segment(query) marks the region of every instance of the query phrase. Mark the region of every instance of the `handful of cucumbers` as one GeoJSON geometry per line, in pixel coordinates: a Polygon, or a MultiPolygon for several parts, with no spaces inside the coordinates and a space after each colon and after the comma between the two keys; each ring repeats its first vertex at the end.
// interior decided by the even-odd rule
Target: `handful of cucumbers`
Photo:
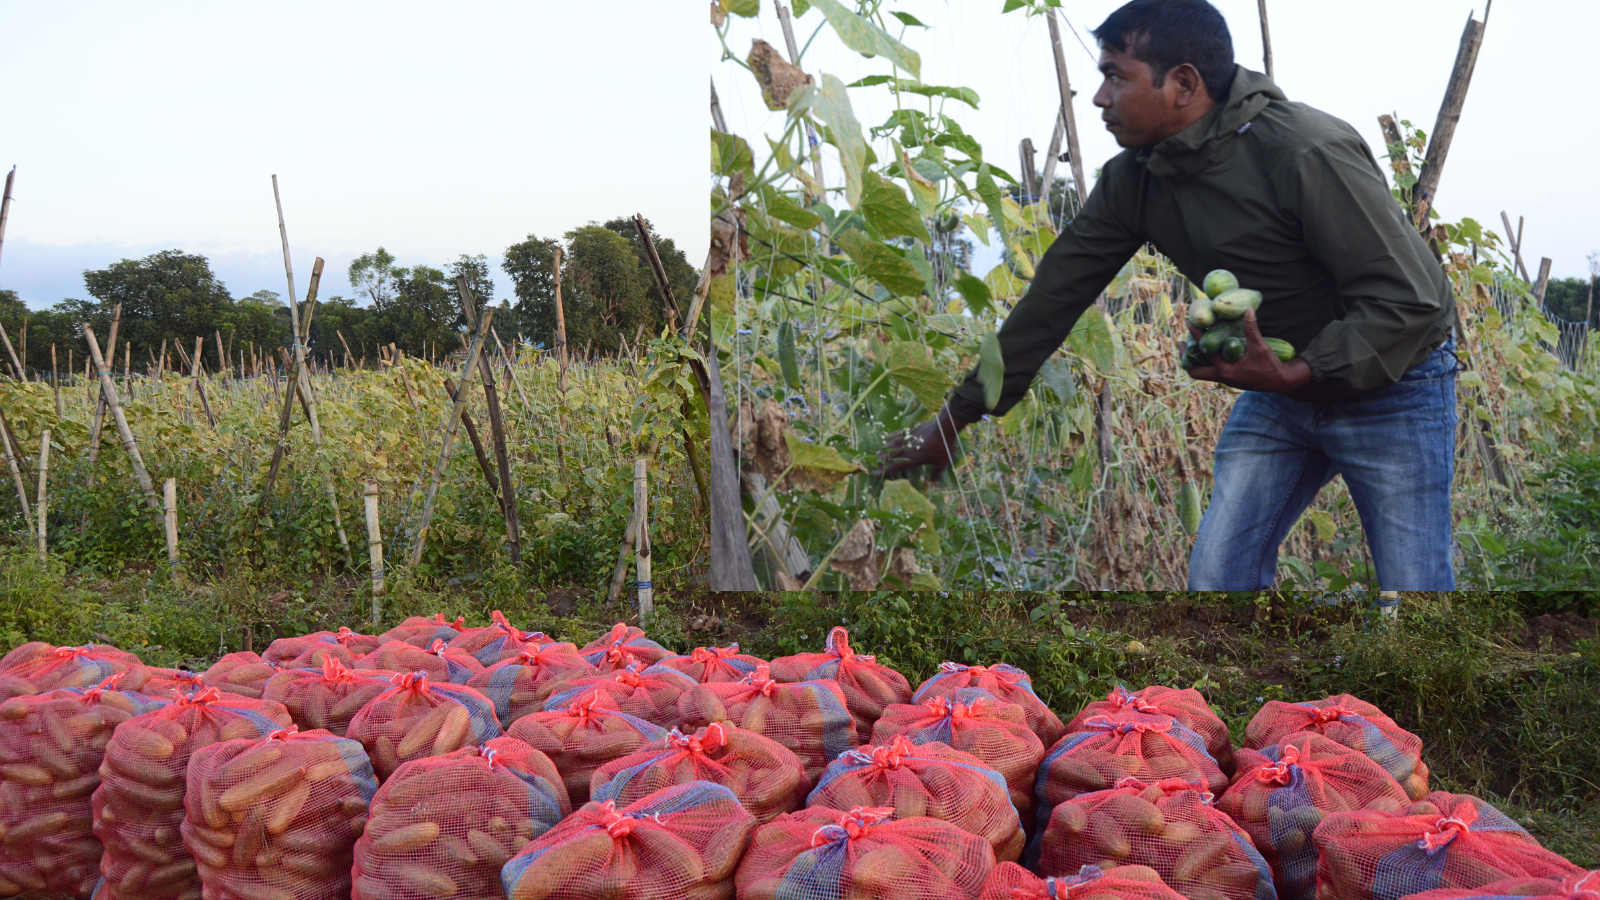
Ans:
{"type": "MultiPolygon", "coordinates": [[[[1228,362],[1238,362],[1246,353],[1246,344],[1243,317],[1247,310],[1259,308],[1262,298],[1260,292],[1239,287],[1238,278],[1226,270],[1218,269],[1209,273],[1202,282],[1205,296],[1195,300],[1189,307],[1187,321],[1203,331],[1199,340],[1185,342],[1180,362],[1181,367],[1186,370],[1209,365],[1209,357],[1219,355],[1228,362]]],[[[1288,342],[1275,338],[1263,338],[1281,360],[1286,362],[1294,358],[1294,348],[1288,342]]]]}

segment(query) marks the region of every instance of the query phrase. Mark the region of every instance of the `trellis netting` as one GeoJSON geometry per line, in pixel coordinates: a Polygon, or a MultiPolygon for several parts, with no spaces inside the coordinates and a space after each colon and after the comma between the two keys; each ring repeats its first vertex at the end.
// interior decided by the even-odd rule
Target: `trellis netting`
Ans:
{"type": "Polygon", "coordinates": [[[559,708],[590,692],[598,690],[612,697],[621,711],[667,728],[676,727],[680,722],[679,701],[685,692],[696,687],[697,682],[681,671],[656,665],[646,668],[638,661],[625,668],[605,673],[578,677],[558,686],[545,701],[550,708],[559,708]]]}
{"type": "Polygon", "coordinates": [[[1091,702],[1065,727],[1068,732],[1083,731],[1082,723],[1091,718],[1124,710],[1129,710],[1167,716],[1204,738],[1207,750],[1225,774],[1234,772],[1233,751],[1229,729],[1211,707],[1200,692],[1194,689],[1175,689],[1155,684],[1134,692],[1120,686],[1113,689],[1104,700],[1091,702]]]}
{"type": "Polygon", "coordinates": [[[974,688],[984,690],[1002,700],[1018,704],[1024,709],[1028,724],[1046,747],[1051,746],[1069,731],[1059,718],[1034,692],[1030,676],[1023,669],[1004,663],[988,666],[970,666],[948,661],[941,664],[938,672],[917,688],[910,702],[919,703],[933,696],[950,696],[963,689],[974,688]]]}
{"type": "Polygon", "coordinates": [[[590,802],[524,848],[502,868],[502,881],[508,900],[656,900],[669,897],[696,900],[731,897],[734,872],[751,839],[756,822],[728,788],[704,781],[665,788],[622,808],[611,802],[590,802]]]}
{"type": "Polygon", "coordinates": [[[1000,700],[980,689],[968,688],[949,696],[935,696],[919,704],[896,704],[888,707],[875,725],[871,744],[889,745],[897,735],[904,735],[914,744],[937,742],[968,753],[999,773],[1006,781],[1012,803],[1027,828],[1034,809],[1034,779],[1044,752],[1044,746],[1036,734],[1028,727],[1025,710],[1019,705],[1000,700]]]}
{"type": "Polygon", "coordinates": [[[1156,871],[1146,866],[1128,865],[1103,868],[1085,865],[1076,875],[1041,877],[1014,863],[1007,862],[996,865],[977,900],[1187,900],[1166,885],[1156,871]]]}
{"type": "Polygon", "coordinates": [[[1471,889],[1443,888],[1410,895],[1408,900],[1521,900],[1526,897],[1541,900],[1600,900],[1600,869],[1558,879],[1521,877],[1502,880],[1471,889]]]}
{"type": "Polygon", "coordinates": [[[378,636],[380,646],[390,641],[400,641],[424,648],[432,644],[433,640],[443,640],[448,643],[465,630],[465,617],[459,617],[453,621],[446,620],[441,612],[431,617],[415,616],[406,618],[400,624],[378,636]]]}
{"type": "Polygon", "coordinates": [[[372,767],[380,781],[387,778],[404,762],[421,757],[441,755],[465,746],[482,743],[502,733],[492,705],[481,693],[461,685],[432,683],[424,672],[412,672],[391,677],[391,686],[361,708],[351,720],[346,730],[347,736],[360,742],[370,756],[372,767]]]}
{"type": "Polygon", "coordinates": [[[0,893],[8,897],[28,892],[86,897],[100,875],[102,846],[92,829],[92,796],[101,783],[103,755],[115,727],[161,703],[138,693],[117,690],[122,674],[114,673],[92,688],[64,688],[6,700],[0,711],[0,817],[0,893]]]}
{"type": "Polygon", "coordinates": [[[1259,750],[1241,749],[1237,755],[1238,773],[1233,783],[1217,801],[1217,807],[1245,829],[1272,869],[1280,900],[1310,900],[1314,899],[1317,854],[1310,835],[1329,813],[1369,809],[1403,813],[1412,804],[1404,790],[1387,772],[1364,754],[1316,733],[1304,732],[1286,736],[1277,745],[1259,750]]]}
{"type": "Polygon", "coordinates": [[[435,639],[426,649],[396,641],[389,642],[363,657],[352,666],[357,670],[370,670],[388,673],[425,672],[434,683],[465,684],[484,668],[473,655],[464,650],[450,648],[442,639],[435,639]]]}
{"type": "Polygon", "coordinates": [[[569,680],[597,673],[596,668],[578,655],[576,647],[570,643],[551,643],[523,650],[515,656],[493,664],[469,678],[466,685],[481,692],[493,702],[497,716],[504,727],[508,728],[524,715],[544,710],[548,695],[569,680]]]}
{"type": "Polygon", "coordinates": [[[859,744],[868,742],[874,724],[887,705],[912,703],[912,691],[906,678],[896,670],[878,663],[874,655],[857,654],[850,648],[848,631],[841,625],[831,629],[822,652],[801,654],[772,660],[769,667],[773,679],[782,682],[798,682],[832,680],[839,684],[856,727],[859,744]]]}
{"type": "Polygon", "coordinates": [[[665,738],[651,742],[635,752],[602,765],[590,778],[590,798],[599,801],[611,800],[623,807],[667,786],[705,780],[728,787],[761,825],[805,805],[810,783],[802,763],[792,751],[772,739],[725,722],[714,722],[688,735],[675,728],[665,738]]]}
{"type": "Polygon", "coordinates": [[[184,899],[201,884],[179,829],[185,814],[186,774],[195,755],[221,742],[257,739],[292,725],[287,709],[275,701],[229,695],[212,686],[119,724],[108,743],[101,768],[102,784],[93,797],[93,831],[105,847],[100,869],[106,881],[102,896],[110,900],[184,899]]]}
{"type": "Polygon", "coordinates": [[[512,724],[507,733],[547,755],[561,773],[571,801],[576,806],[588,801],[592,774],[604,764],[636,752],[644,745],[665,739],[669,731],[665,728],[621,712],[612,698],[597,691],[573,701],[564,707],[526,715],[512,724]]]}
{"type": "Polygon", "coordinates": [[[1395,900],[1412,894],[1443,888],[1476,889],[1514,876],[1562,879],[1583,873],[1578,867],[1546,849],[1514,821],[1485,804],[1476,804],[1463,799],[1442,815],[1398,815],[1373,810],[1330,814],[1312,835],[1319,854],[1316,895],[1321,900],[1395,900]]]}
{"type": "Polygon", "coordinates": [[[276,665],[266,662],[257,654],[247,651],[226,654],[204,672],[202,677],[206,685],[216,687],[222,692],[259,700],[267,681],[279,670],[276,665]]]}
{"type": "Polygon", "coordinates": [[[1286,735],[1301,731],[1317,732],[1369,756],[1393,776],[1413,799],[1421,799],[1428,791],[1428,769],[1421,757],[1421,739],[1403,728],[1373,705],[1347,694],[1298,703],[1268,700],[1247,725],[1245,747],[1257,749],[1275,744],[1286,735]]]}
{"type": "Polygon", "coordinates": [[[807,797],[807,805],[838,809],[861,807],[893,809],[893,818],[901,819],[927,816],[945,821],[988,841],[997,860],[1014,861],[1020,858],[1026,842],[1019,813],[1013,805],[1004,777],[974,756],[935,741],[914,746],[903,733],[886,745],[867,746],[846,752],[827,767],[816,789],[807,797]]]}
{"type": "Polygon", "coordinates": [[[207,900],[323,900],[350,894],[353,845],[367,824],[369,804],[378,786],[365,752],[357,742],[320,730],[300,732],[293,728],[275,731],[264,739],[223,741],[196,752],[188,769],[182,834],[185,845],[194,857],[207,900]]]}
{"type": "Polygon", "coordinates": [[[737,872],[739,900],[910,900],[914,898],[940,898],[944,900],[976,900],[995,862],[989,841],[934,818],[893,819],[893,810],[885,808],[855,808],[848,811],[814,807],[783,816],[759,829],[737,872]]]}
{"type": "Polygon", "coordinates": [[[480,746],[464,747],[443,756],[413,760],[402,765],[379,789],[371,802],[369,822],[354,848],[352,900],[503,900],[500,872],[503,865],[529,842],[543,834],[571,812],[570,801],[554,764],[543,754],[513,737],[498,737],[480,746]]]}
{"type": "Polygon", "coordinates": [[[643,661],[647,667],[677,654],[647,638],[643,630],[618,621],[608,633],[580,649],[580,656],[603,672],[625,668],[637,661],[643,661]]]}
{"type": "Polygon", "coordinates": [[[524,651],[536,649],[544,645],[557,643],[542,632],[525,632],[512,625],[499,609],[491,612],[492,625],[486,627],[466,629],[452,639],[446,639],[451,648],[465,651],[474,657],[481,666],[488,666],[515,656],[524,651]]]}
{"type": "Polygon", "coordinates": [[[689,654],[669,657],[656,664],[682,672],[698,683],[733,682],[741,680],[753,672],[757,666],[767,664],[763,659],[740,652],[739,644],[735,643],[723,648],[709,647],[696,647],[689,654]]]}
{"type": "Polygon", "coordinates": [[[764,664],[740,682],[700,684],[684,692],[678,705],[684,727],[697,728],[717,721],[730,721],[740,728],[762,734],[791,749],[805,766],[808,778],[813,785],[829,762],[857,744],[857,734],[839,683],[830,680],[783,683],[771,679],[764,664]]]}
{"type": "Polygon", "coordinates": [[[1203,785],[1174,778],[1151,784],[1129,777],[1110,790],[1080,795],[1056,806],[1044,834],[1037,868],[1040,873],[1057,875],[1077,872],[1084,866],[1141,865],[1156,869],[1165,883],[1190,900],[1277,900],[1270,870],[1246,832],[1213,805],[1213,795],[1203,785]]]}
{"type": "Polygon", "coordinates": [[[360,709],[391,686],[389,678],[395,673],[351,670],[336,657],[328,656],[319,668],[287,669],[276,673],[267,683],[262,694],[264,698],[282,703],[297,726],[306,730],[325,729],[338,736],[344,736],[349,723],[360,709]]]}

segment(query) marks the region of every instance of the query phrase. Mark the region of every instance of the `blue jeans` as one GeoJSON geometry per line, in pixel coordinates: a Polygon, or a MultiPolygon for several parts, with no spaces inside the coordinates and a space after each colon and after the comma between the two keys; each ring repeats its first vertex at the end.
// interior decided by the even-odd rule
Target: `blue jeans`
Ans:
{"type": "Polygon", "coordinates": [[[1279,545],[1323,486],[1337,474],[1343,477],[1356,506],[1382,590],[1453,590],[1451,495],[1457,417],[1455,388],[1457,363],[1451,338],[1405,374],[1399,382],[1342,404],[1312,404],[1273,394],[1244,391],[1235,402],[1217,446],[1214,465],[1215,487],[1191,553],[1188,581],[1190,590],[1258,590],[1270,588],[1276,580],[1279,545]]]}

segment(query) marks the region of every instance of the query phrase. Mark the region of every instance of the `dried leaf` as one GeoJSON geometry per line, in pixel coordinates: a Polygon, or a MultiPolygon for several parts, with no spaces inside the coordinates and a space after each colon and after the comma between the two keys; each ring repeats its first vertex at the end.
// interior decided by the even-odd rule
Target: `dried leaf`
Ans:
{"type": "Polygon", "coordinates": [[[786,110],[792,92],[800,86],[813,83],[811,77],[787,61],[773,46],[762,40],[755,39],[746,61],[761,87],[763,100],[770,110],[786,110]]]}
{"type": "Polygon", "coordinates": [[[874,590],[879,583],[882,554],[875,552],[875,534],[873,522],[867,518],[859,521],[841,541],[830,561],[831,568],[847,575],[852,590],[874,590]]]}

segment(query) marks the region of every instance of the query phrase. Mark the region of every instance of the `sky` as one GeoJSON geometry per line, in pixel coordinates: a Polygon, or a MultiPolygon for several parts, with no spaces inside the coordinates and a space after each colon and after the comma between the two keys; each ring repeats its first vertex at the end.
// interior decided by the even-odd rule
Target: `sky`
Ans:
{"type": "MultiPolygon", "coordinates": [[[[1437,194],[1437,208],[1447,220],[1472,217],[1501,233],[1500,211],[1525,218],[1523,259],[1535,276],[1540,257],[1552,258],[1552,277],[1585,277],[1586,255],[1600,249],[1600,168],[1583,162],[1585,149],[1600,144],[1600,119],[1588,94],[1588,61],[1600,23],[1600,2],[1587,0],[1502,0],[1490,9],[1485,37],[1437,194]]],[[[1286,94],[1354,124],[1383,161],[1377,115],[1392,112],[1431,133],[1469,13],[1484,18],[1484,0],[1267,0],[1276,81],[1286,94]]],[[[971,87],[981,96],[978,110],[950,101],[944,109],[984,146],[987,159],[1016,174],[1021,139],[1032,138],[1041,171],[1060,99],[1045,20],[1018,12],[1000,15],[1001,0],[888,0],[884,9],[909,12],[931,28],[909,28],[902,39],[921,54],[924,83],[971,87]]],[[[1100,81],[1091,50],[1099,52],[1088,29],[1098,26],[1123,0],[1065,0],[1063,39],[1087,177],[1119,150],[1090,101],[1100,81]]],[[[759,134],[781,135],[785,113],[766,110],[753,77],[729,60],[714,64],[712,75],[729,128],[762,147],[759,134]]],[[[829,72],[848,82],[891,71],[885,59],[861,57],[825,29],[801,59],[807,73],[829,72]]],[[[1262,34],[1256,0],[1212,0],[1228,21],[1238,63],[1262,71],[1262,34]]],[[[759,20],[738,20],[727,43],[742,59],[757,36],[783,49],[782,33],[772,3],[764,2],[759,20]]],[[[891,111],[887,89],[851,89],[857,117],[865,125],[880,124],[891,111]]],[[[814,8],[793,23],[802,46],[824,20],[814,8]]],[[[973,267],[981,274],[998,261],[998,253],[980,248],[973,267]]],[[[836,164],[827,170],[829,185],[843,183],[836,164]]],[[[713,35],[705,39],[714,59],[722,53],[713,35]]]]}
{"type": "Polygon", "coordinates": [[[442,266],[462,254],[490,256],[500,297],[512,296],[497,256],[530,233],[549,238],[594,221],[642,213],[698,267],[706,255],[706,76],[692,37],[710,27],[679,4],[657,0],[456,2],[119,2],[0,1],[0,175],[16,165],[16,185],[0,258],[0,288],[15,289],[33,309],[86,295],[81,272],[170,248],[205,255],[233,296],[287,289],[270,176],[278,175],[298,292],[303,296],[315,256],[326,258],[321,296],[352,295],[345,272],[350,259],[383,245],[404,265],[442,266]]]}

